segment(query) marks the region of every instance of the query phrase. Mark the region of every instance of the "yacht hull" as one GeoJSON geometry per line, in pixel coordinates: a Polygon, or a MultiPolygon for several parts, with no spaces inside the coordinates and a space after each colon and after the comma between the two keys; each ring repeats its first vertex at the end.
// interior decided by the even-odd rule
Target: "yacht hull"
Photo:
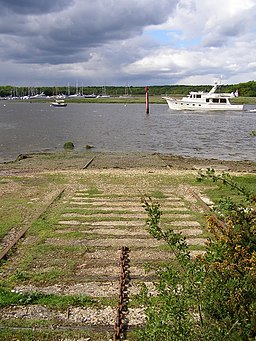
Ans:
{"type": "Polygon", "coordinates": [[[230,110],[243,111],[244,109],[244,105],[238,105],[227,103],[229,104],[214,103],[196,102],[181,100],[176,99],[169,97],[163,97],[166,101],[170,109],[175,110],[181,110],[202,111],[232,111],[230,110]]]}

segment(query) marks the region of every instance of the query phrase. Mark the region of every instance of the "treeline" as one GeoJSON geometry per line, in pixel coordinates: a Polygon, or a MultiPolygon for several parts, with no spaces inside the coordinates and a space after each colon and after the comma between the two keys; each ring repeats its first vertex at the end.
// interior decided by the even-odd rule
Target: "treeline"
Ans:
{"type": "MultiPolygon", "coordinates": [[[[105,93],[111,96],[117,96],[128,95],[139,96],[145,94],[145,87],[136,87],[132,86],[128,87],[120,86],[107,86],[103,88],[100,86],[86,86],[78,88],[74,86],[44,87],[17,87],[8,85],[6,86],[0,86],[0,97],[9,97],[7,96],[18,97],[29,96],[43,93],[47,96],[53,96],[58,94],[71,95],[78,92],[81,94],[92,94],[99,95],[105,93]]],[[[165,85],[163,86],[149,86],[149,92],[151,96],[159,96],[167,94],[174,94],[185,95],[192,91],[209,91],[213,85],[201,85],[197,86],[187,85],[165,85]]],[[[224,85],[221,86],[221,92],[234,92],[238,90],[240,96],[247,97],[256,97],[256,81],[248,81],[250,82],[236,84],[224,85]]]]}

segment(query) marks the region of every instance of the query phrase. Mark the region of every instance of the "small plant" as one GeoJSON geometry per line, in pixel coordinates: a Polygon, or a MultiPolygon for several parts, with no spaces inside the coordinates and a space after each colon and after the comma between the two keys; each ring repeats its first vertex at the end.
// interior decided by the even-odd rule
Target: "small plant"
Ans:
{"type": "Polygon", "coordinates": [[[69,141],[65,142],[65,143],[63,147],[65,149],[70,149],[70,150],[74,149],[75,146],[74,146],[73,142],[69,141]]]}
{"type": "Polygon", "coordinates": [[[255,137],[256,137],[256,130],[252,130],[250,133],[250,136],[255,137]]]}
{"type": "Polygon", "coordinates": [[[144,199],[143,205],[148,214],[147,225],[147,229],[152,236],[158,240],[164,240],[168,245],[171,251],[175,256],[176,260],[173,264],[169,264],[158,268],[157,272],[158,280],[156,287],[158,294],[155,298],[149,295],[146,286],[142,287],[141,295],[142,301],[146,308],[147,323],[145,328],[139,331],[140,340],[193,340],[197,339],[197,333],[203,338],[204,332],[202,328],[203,324],[203,320],[201,302],[201,284],[204,278],[204,267],[199,267],[197,261],[192,261],[185,237],[180,233],[176,233],[172,230],[163,231],[160,226],[160,219],[162,214],[159,203],[154,203],[149,197],[149,200],[144,199]]]}
{"type": "Polygon", "coordinates": [[[12,277],[13,279],[19,281],[23,281],[27,279],[28,277],[28,275],[24,272],[17,270],[16,271],[12,277]]]}

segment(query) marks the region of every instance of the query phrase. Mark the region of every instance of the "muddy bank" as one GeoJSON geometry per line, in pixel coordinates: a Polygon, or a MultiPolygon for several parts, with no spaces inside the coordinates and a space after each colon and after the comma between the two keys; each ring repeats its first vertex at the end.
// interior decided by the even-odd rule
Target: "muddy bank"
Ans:
{"type": "Polygon", "coordinates": [[[66,151],[65,152],[53,153],[24,154],[17,156],[16,160],[0,164],[0,172],[4,173],[10,171],[39,171],[89,169],[108,169],[112,168],[129,169],[143,168],[162,169],[166,168],[178,170],[195,170],[211,168],[219,170],[234,172],[241,172],[256,173],[256,163],[249,161],[230,161],[211,159],[202,159],[191,157],[184,157],[172,155],[165,155],[156,153],[134,152],[100,152],[88,151],[84,152],[66,151]]]}

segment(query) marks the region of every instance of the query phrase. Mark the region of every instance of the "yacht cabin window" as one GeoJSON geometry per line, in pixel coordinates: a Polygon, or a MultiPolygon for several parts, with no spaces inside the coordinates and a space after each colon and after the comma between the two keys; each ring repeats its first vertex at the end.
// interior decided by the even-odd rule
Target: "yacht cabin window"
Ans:
{"type": "Polygon", "coordinates": [[[226,101],[227,103],[226,98],[221,98],[220,101],[220,103],[226,103],[226,101]]]}

